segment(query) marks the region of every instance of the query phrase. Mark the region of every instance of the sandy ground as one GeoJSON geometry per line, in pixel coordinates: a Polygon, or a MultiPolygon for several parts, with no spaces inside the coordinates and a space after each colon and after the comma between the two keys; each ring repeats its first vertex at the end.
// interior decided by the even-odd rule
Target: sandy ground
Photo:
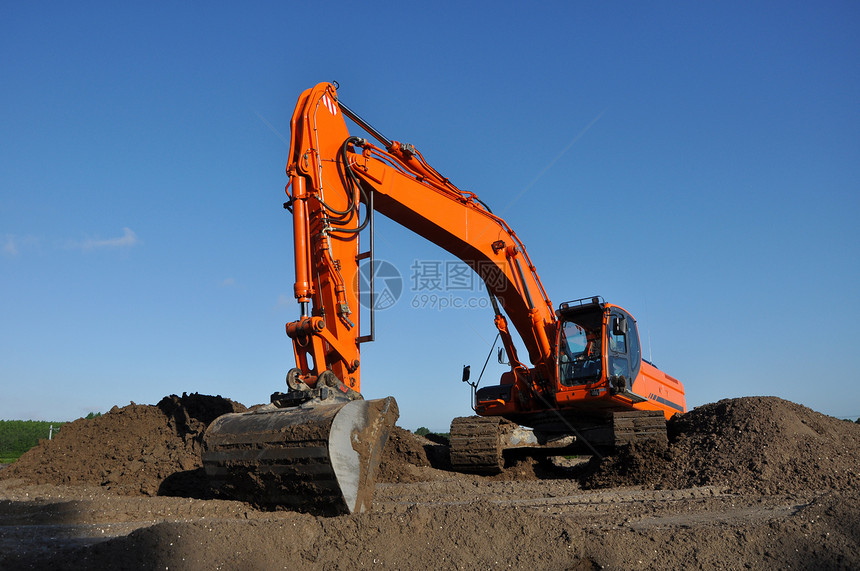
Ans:
{"type": "Polygon", "coordinates": [[[796,404],[771,397],[728,400],[701,407],[671,423],[669,449],[632,448],[613,458],[539,462],[512,457],[504,474],[488,478],[445,471],[445,446],[396,429],[387,447],[371,513],[327,518],[283,511],[260,511],[245,503],[209,498],[199,467],[199,435],[213,414],[211,405],[238,410],[242,405],[199,395],[182,395],[154,405],[130,405],[90,421],[77,421],[0,473],[0,569],[402,569],[411,567],[448,569],[513,568],[548,569],[860,569],[860,491],[858,471],[860,425],[822,415],[796,404]],[[123,439],[113,439],[111,429],[123,425],[123,439]]]}

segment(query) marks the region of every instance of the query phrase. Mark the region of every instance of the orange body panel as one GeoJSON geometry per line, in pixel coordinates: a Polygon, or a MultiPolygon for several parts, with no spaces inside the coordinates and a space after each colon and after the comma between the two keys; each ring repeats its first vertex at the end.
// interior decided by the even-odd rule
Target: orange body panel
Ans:
{"type": "Polygon", "coordinates": [[[632,392],[647,398],[650,402],[633,405],[635,409],[663,410],[668,420],[675,413],[687,412],[684,387],[678,380],[666,374],[646,361],[643,360],[640,372],[632,386],[632,392]],[[662,406],[656,406],[652,403],[658,403],[662,406]]]}

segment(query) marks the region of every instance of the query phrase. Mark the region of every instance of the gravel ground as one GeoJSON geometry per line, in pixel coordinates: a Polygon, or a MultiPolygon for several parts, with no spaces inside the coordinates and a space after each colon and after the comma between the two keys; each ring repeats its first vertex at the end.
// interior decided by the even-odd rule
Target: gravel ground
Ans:
{"type": "Polygon", "coordinates": [[[283,511],[261,511],[243,503],[210,498],[200,466],[200,438],[205,427],[216,415],[245,407],[221,397],[185,395],[166,397],[156,405],[128,405],[97,418],[67,424],[55,440],[42,443],[0,474],[0,569],[330,569],[426,567],[448,569],[505,568],[554,569],[860,569],[860,479],[858,473],[860,425],[828,417],[797,404],[773,397],[734,398],[703,406],[671,421],[669,448],[632,447],[611,458],[548,462],[511,457],[504,473],[489,478],[446,471],[444,440],[430,441],[397,428],[386,447],[372,513],[328,518],[283,511]]]}

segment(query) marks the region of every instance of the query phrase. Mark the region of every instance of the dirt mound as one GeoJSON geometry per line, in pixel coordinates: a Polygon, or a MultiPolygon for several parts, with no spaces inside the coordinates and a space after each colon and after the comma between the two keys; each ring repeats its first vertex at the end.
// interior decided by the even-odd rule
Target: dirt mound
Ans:
{"type": "Polygon", "coordinates": [[[174,395],[163,398],[156,406],[131,404],[121,408],[115,407],[107,414],[91,419],[81,419],[66,424],[53,440],[43,441],[2,473],[2,478],[22,478],[35,483],[89,485],[98,485],[124,495],[173,495],[186,486],[181,474],[202,476],[200,453],[203,433],[210,422],[220,414],[247,410],[241,404],[216,396],[183,393],[182,398],[174,395]]]}
{"type": "MultiPolygon", "coordinates": [[[[209,424],[221,414],[246,411],[246,406],[221,397],[185,393],[180,397],[173,395],[165,397],[156,405],[131,404],[121,408],[115,407],[107,414],[91,419],[81,419],[64,425],[61,432],[52,441],[43,441],[2,473],[2,478],[22,478],[37,484],[97,485],[124,495],[167,495],[200,498],[209,496],[201,459],[203,433],[209,424]]],[[[379,482],[415,482],[430,479],[427,469],[431,466],[425,448],[435,450],[436,444],[395,425],[384,451],[378,474],[379,482]]]]}
{"type": "Polygon", "coordinates": [[[705,485],[716,485],[735,490],[769,494],[855,487],[859,484],[858,467],[860,463],[860,426],[815,412],[808,408],[776,397],[747,397],[723,400],[699,407],[686,414],[675,417],[669,423],[670,444],[668,450],[650,446],[629,447],[614,457],[593,462],[591,474],[583,480],[586,487],[602,487],[624,485],[641,485],[657,488],[682,488],[705,485]]]}
{"type": "Polygon", "coordinates": [[[624,446],[614,454],[605,458],[594,457],[584,469],[581,478],[582,487],[588,489],[628,486],[660,487],[659,483],[665,481],[672,468],[673,456],[669,449],[663,444],[647,441],[624,446]]]}
{"type": "MultiPolygon", "coordinates": [[[[699,407],[669,421],[670,443],[668,448],[644,444],[629,447],[610,457],[593,461],[585,468],[562,474],[579,480],[584,488],[596,488],[637,485],[642,487],[680,489],[695,486],[716,485],[739,491],[769,494],[857,487],[860,482],[860,424],[836,419],[775,397],[750,397],[724,400],[699,407]]],[[[34,483],[97,485],[124,495],[176,495],[195,498],[206,497],[207,488],[200,458],[202,436],[209,423],[221,414],[246,410],[244,406],[224,398],[196,394],[164,397],[156,406],[130,404],[97,418],[67,423],[53,441],[41,443],[0,474],[1,478],[22,478],[34,483]]],[[[377,481],[385,483],[410,483],[439,479],[448,474],[446,462],[447,442],[432,441],[395,426],[384,450],[377,481]]],[[[506,457],[506,469],[493,480],[530,480],[560,477],[543,463],[513,455],[506,457]]]]}
{"type": "Polygon", "coordinates": [[[409,482],[416,482],[426,480],[426,475],[415,467],[431,467],[424,445],[423,438],[397,426],[391,431],[383,452],[378,474],[377,481],[386,483],[409,482]]]}

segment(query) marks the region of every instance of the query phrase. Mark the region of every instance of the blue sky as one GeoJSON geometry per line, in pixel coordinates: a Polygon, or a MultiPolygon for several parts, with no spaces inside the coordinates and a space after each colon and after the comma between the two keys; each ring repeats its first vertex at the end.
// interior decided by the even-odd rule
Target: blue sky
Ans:
{"type": "MultiPolygon", "coordinates": [[[[414,143],[435,168],[501,213],[523,239],[553,302],[600,294],[636,315],[647,356],[685,383],[690,407],[730,397],[773,394],[836,416],[860,416],[860,373],[851,359],[857,355],[860,146],[860,7],[854,2],[544,3],[331,3],[3,3],[0,18],[0,418],[67,420],[131,402],[154,403],[166,394],[197,391],[255,404],[280,389],[293,355],[282,325],[298,316],[292,292],[291,219],[282,208],[289,120],[299,93],[321,81],[338,80],[341,99],[389,137],[414,143]]],[[[453,262],[445,253],[390,222],[378,223],[376,253],[402,271],[405,288],[396,306],[378,313],[377,342],[363,347],[363,392],[367,397],[397,396],[403,427],[445,429],[451,417],[469,413],[469,390],[458,380],[464,363],[479,371],[495,334],[490,309],[417,309],[411,271],[414,261],[453,262]]],[[[492,384],[504,369],[492,360],[482,384],[492,384]]],[[[465,300],[480,294],[442,291],[465,300]]]]}

